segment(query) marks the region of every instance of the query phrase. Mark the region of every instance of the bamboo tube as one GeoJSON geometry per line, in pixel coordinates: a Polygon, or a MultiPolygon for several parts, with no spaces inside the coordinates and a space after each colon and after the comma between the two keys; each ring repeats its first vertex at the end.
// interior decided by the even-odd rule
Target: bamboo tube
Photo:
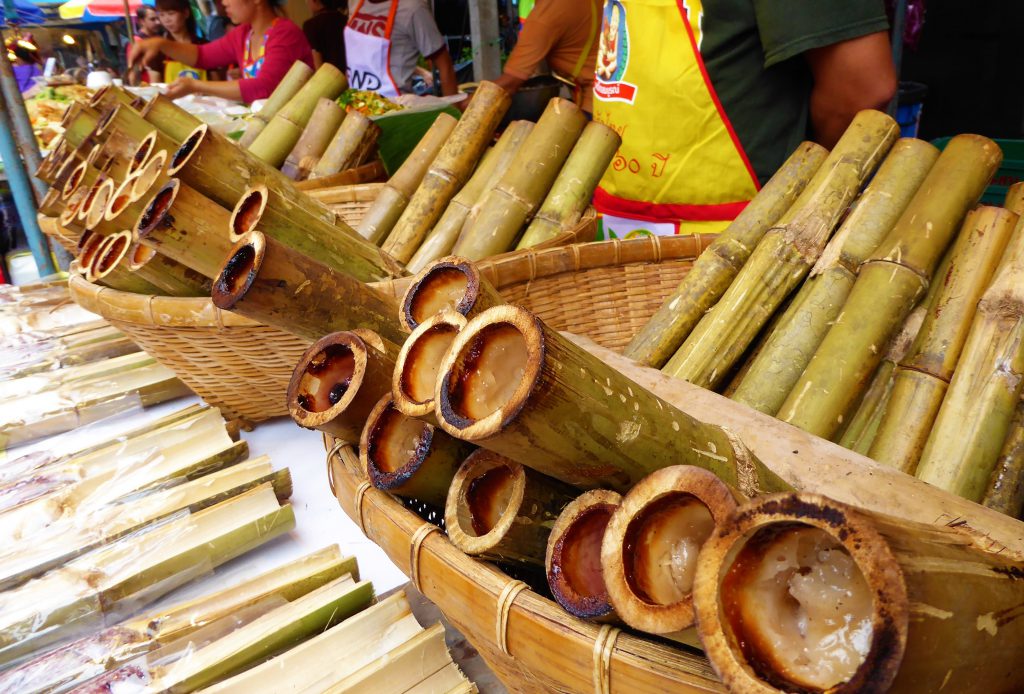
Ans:
{"type": "Polygon", "coordinates": [[[141,171],[154,153],[161,151],[174,151],[180,145],[180,141],[176,141],[164,135],[157,130],[153,130],[142,139],[137,146],[131,158],[127,176],[131,176],[141,171]]]}
{"type": "Polygon", "coordinates": [[[122,88],[115,85],[105,85],[96,91],[89,99],[88,105],[98,110],[102,111],[119,104],[124,105],[132,109],[136,109],[140,107],[144,104],[144,99],[133,94],[122,88]]]}
{"type": "Polygon", "coordinates": [[[102,144],[94,163],[103,173],[120,181],[125,179],[130,173],[130,169],[135,151],[140,141],[127,136],[118,130],[114,130],[102,144]]]}
{"type": "Polygon", "coordinates": [[[140,116],[155,127],[162,133],[179,144],[186,139],[189,135],[202,121],[178,106],[169,98],[161,94],[156,94],[140,109],[140,116]]]}
{"type": "Polygon", "coordinates": [[[239,142],[239,147],[248,148],[267,124],[293,96],[297,93],[313,74],[313,69],[302,61],[295,61],[261,108],[249,121],[245,131],[239,142]]]}
{"type": "Polygon", "coordinates": [[[882,419],[885,414],[892,392],[895,368],[906,356],[914,342],[926,315],[926,304],[913,309],[898,333],[891,338],[884,357],[877,369],[868,388],[853,415],[845,426],[843,432],[836,440],[842,446],[866,456],[875,438],[882,419]]]}
{"type": "Polygon", "coordinates": [[[1024,620],[1015,617],[1024,592],[1020,566],[968,546],[961,532],[941,526],[920,524],[859,510],[812,494],[773,495],[742,507],[706,544],[701,553],[694,593],[700,635],[707,655],[730,691],[759,692],[794,691],[856,692],[1017,691],[1024,687],[1024,677],[1014,658],[1024,640],[1024,620]],[[943,657],[935,658],[936,644],[942,645],[943,657]]]}
{"type": "Polygon", "coordinates": [[[289,413],[296,424],[305,428],[319,430],[351,443],[358,443],[368,416],[382,396],[389,392],[398,347],[374,335],[358,335],[352,332],[334,332],[316,341],[303,355],[293,373],[287,389],[287,400],[289,413]]]}
{"type": "Polygon", "coordinates": [[[889,403],[869,453],[869,457],[913,475],[946,392],[971,326],[976,307],[987,287],[1005,250],[1017,219],[1015,214],[1002,208],[983,206],[969,213],[953,247],[950,266],[946,274],[936,277],[933,284],[942,287],[929,306],[926,318],[912,349],[896,369],[889,403]]]}
{"type": "Polygon", "coordinates": [[[96,127],[96,136],[101,137],[111,137],[115,130],[136,143],[140,142],[144,137],[155,129],[154,125],[144,120],[134,109],[122,104],[118,104],[107,110],[100,118],[96,127]]]}
{"type": "Polygon", "coordinates": [[[1015,518],[1021,518],[1024,511],[1024,401],[1018,401],[1008,433],[1005,439],[987,488],[981,502],[985,506],[1015,518]]]}
{"type": "Polygon", "coordinates": [[[308,123],[320,98],[324,97],[333,100],[348,86],[345,76],[337,67],[325,62],[294,94],[268,122],[248,147],[248,151],[275,168],[282,165],[308,123]]]}
{"type": "Polygon", "coordinates": [[[878,346],[885,343],[902,322],[926,288],[945,250],[966,214],[976,203],[1001,160],[1001,149],[989,139],[973,135],[960,135],[952,139],[886,239],[864,264],[839,319],[829,331],[778,413],[780,419],[819,436],[830,438],[841,423],[842,417],[859,398],[882,356],[878,346]]]}
{"type": "Polygon", "coordinates": [[[96,192],[87,198],[88,205],[88,209],[84,209],[84,216],[83,221],[85,229],[95,229],[104,219],[104,215],[109,201],[115,191],[115,181],[109,178],[104,178],[96,183],[96,192]]]}
{"type": "Polygon", "coordinates": [[[162,290],[154,284],[143,277],[132,273],[119,265],[131,244],[131,232],[124,231],[104,237],[97,235],[82,254],[80,261],[85,269],[84,275],[89,281],[98,282],[123,292],[158,295],[162,294],[162,290]]]}
{"type": "Polygon", "coordinates": [[[404,415],[395,408],[391,395],[387,392],[375,405],[367,417],[359,439],[360,464],[367,478],[374,487],[404,498],[416,499],[437,508],[443,508],[456,471],[473,449],[472,445],[452,437],[434,425],[404,415]]]}
{"type": "Polygon", "coordinates": [[[685,642],[694,642],[695,613],[692,592],[700,549],[717,528],[721,527],[735,510],[737,503],[732,491],[712,473],[692,466],[680,465],[661,469],[649,475],[633,487],[610,516],[601,544],[600,565],[609,600],[619,618],[633,628],[685,642]]]}
{"type": "Polygon", "coordinates": [[[464,553],[486,559],[543,567],[550,532],[558,516],[577,494],[572,488],[492,451],[480,449],[465,459],[452,480],[445,505],[445,525],[450,541],[464,553]]]}
{"type": "Polygon", "coordinates": [[[303,158],[310,156],[319,157],[324,153],[345,117],[345,110],[332,99],[321,98],[318,102],[311,118],[300,138],[286,159],[282,168],[282,173],[294,180],[304,180],[308,175],[300,175],[300,163],[303,158]]]}
{"type": "Polygon", "coordinates": [[[93,208],[93,203],[103,190],[105,186],[105,182],[111,180],[107,175],[101,173],[87,189],[81,203],[78,208],[76,215],[76,219],[84,228],[87,224],[87,218],[90,212],[93,208]]]}
{"type": "Polygon", "coordinates": [[[448,204],[469,177],[492,138],[495,130],[511,103],[509,94],[493,83],[484,81],[480,83],[465,112],[428,169],[421,183],[381,247],[401,262],[408,262],[430,230],[441,216],[448,204]]]}
{"type": "Polygon", "coordinates": [[[136,219],[146,207],[148,200],[141,200],[133,195],[133,191],[137,178],[130,178],[120,183],[110,197],[107,207],[104,211],[104,221],[117,221],[120,225],[130,219],[136,219]],[[119,217],[124,212],[124,218],[119,217]]]}
{"type": "MultiPolygon", "coordinates": [[[[129,215],[126,219],[133,220],[139,216],[148,204],[148,197],[169,179],[165,167],[168,160],[167,150],[161,150],[154,154],[139,173],[133,178],[134,182],[131,189],[131,194],[133,203],[125,208],[121,213],[129,215]],[[127,210],[135,211],[136,209],[140,210],[133,215],[127,210]],[[142,200],[141,207],[133,204],[142,200]]],[[[134,220],[130,226],[134,229],[134,220]]]]}
{"type": "Polygon", "coordinates": [[[232,248],[228,233],[229,211],[199,193],[180,180],[171,178],[151,197],[146,210],[137,217],[135,231],[141,243],[208,278],[216,278],[222,265],[232,248]]]}
{"type": "Polygon", "coordinates": [[[827,246],[791,305],[767,339],[731,398],[773,416],[779,409],[823,338],[840,313],[859,272],[860,265],[881,242],[900,216],[940,153],[935,147],[921,140],[906,138],[897,141],[869,185],[827,246]]]}
{"type": "Polygon", "coordinates": [[[322,156],[311,174],[314,179],[333,174],[346,169],[353,168],[363,163],[376,146],[381,133],[380,127],[359,111],[351,111],[346,114],[342,111],[343,119],[329,140],[329,144],[321,151],[322,156]]]}
{"type": "Polygon", "coordinates": [[[280,242],[340,272],[344,272],[361,281],[368,282],[388,279],[406,274],[403,268],[379,248],[363,239],[343,223],[328,222],[316,217],[290,214],[290,206],[286,204],[263,184],[258,184],[247,189],[234,206],[228,227],[232,240],[236,240],[249,231],[257,229],[280,242]]]}
{"type": "Polygon", "coordinates": [[[710,310],[662,369],[670,375],[710,389],[717,388],[755,337],[789,293],[799,285],[818,259],[829,237],[862,185],[882,160],[898,135],[898,126],[894,120],[879,111],[862,111],[856,117],[802,194],[773,229],[768,231],[719,302],[710,310]]]}
{"type": "Polygon", "coordinates": [[[452,133],[458,121],[447,113],[440,113],[412,152],[385,185],[374,202],[366,212],[357,229],[360,235],[377,244],[384,240],[391,231],[426,174],[428,168],[452,133]]]}
{"type": "Polygon", "coordinates": [[[601,543],[608,523],[613,513],[621,504],[622,498],[617,492],[595,489],[583,493],[565,507],[552,527],[546,549],[545,566],[548,585],[555,600],[570,614],[583,619],[614,622],[619,621],[610,602],[600,562],[601,543]]]}
{"type": "Polygon", "coordinates": [[[304,256],[256,230],[245,234],[232,250],[214,282],[212,297],[217,306],[282,329],[312,341],[332,332],[362,328],[375,331],[384,339],[396,344],[403,342],[406,336],[396,318],[398,313],[397,302],[350,276],[334,271],[310,257],[304,256]]]}
{"type": "Polygon", "coordinates": [[[410,272],[419,272],[429,263],[450,253],[462,230],[472,217],[471,213],[488,191],[492,189],[506,173],[520,147],[532,131],[534,124],[528,121],[514,121],[505,130],[494,147],[484,154],[482,161],[466,184],[454,197],[435,226],[429,233],[407,265],[410,272]]]}
{"type": "Polygon", "coordinates": [[[511,249],[525,223],[530,219],[544,200],[587,122],[583,112],[570,102],[560,99],[552,99],[501,179],[485,196],[480,205],[480,211],[471,224],[464,229],[452,250],[454,254],[477,260],[511,249]]]}
{"type": "Polygon", "coordinates": [[[454,340],[455,336],[467,323],[466,317],[449,310],[430,317],[416,327],[402,346],[393,369],[391,392],[395,408],[404,415],[421,419],[432,424],[437,424],[434,412],[434,391],[441,360],[454,340]]]}
{"type": "Polygon", "coordinates": [[[478,315],[458,334],[442,362],[435,390],[435,414],[442,428],[453,435],[481,445],[567,483],[584,489],[602,487],[622,492],[656,469],[685,462],[707,468],[748,495],[787,487],[726,430],[697,421],[667,403],[559,335],[522,307],[497,306],[478,315]]]}
{"type": "Polygon", "coordinates": [[[72,169],[67,178],[61,192],[61,197],[65,202],[69,200],[73,194],[79,190],[88,190],[96,180],[103,173],[84,161],[78,164],[72,169]]]}
{"type": "Polygon", "coordinates": [[[64,139],[73,147],[78,147],[90,137],[94,132],[100,117],[99,111],[94,108],[76,102],[72,102],[61,121],[64,128],[64,139]]]}
{"type": "Polygon", "coordinates": [[[661,368],[682,344],[700,320],[721,298],[767,231],[772,228],[803,192],[828,155],[828,151],[812,142],[803,142],[789,157],[783,165],[736,218],[697,259],[683,280],[626,348],[625,354],[643,365],[661,368]]]}
{"type": "Polygon", "coordinates": [[[1020,181],[1010,186],[1007,191],[1004,201],[1003,207],[1019,215],[1024,215],[1024,181],[1020,181]]]}
{"type": "Polygon", "coordinates": [[[415,277],[403,296],[400,305],[400,320],[405,328],[410,332],[432,316],[445,311],[451,311],[470,318],[491,307],[503,303],[501,296],[481,274],[475,264],[464,258],[450,256],[433,262],[415,277]]]}
{"type": "Polygon", "coordinates": [[[590,203],[595,190],[621,143],[621,138],[616,131],[600,123],[590,122],[585,127],[539,210],[516,247],[520,249],[536,246],[575,226],[590,203]]]}
{"type": "Polygon", "coordinates": [[[211,285],[210,279],[198,272],[160,253],[148,246],[135,242],[129,248],[122,262],[133,273],[158,287],[169,296],[192,297],[209,297],[211,285]]]}
{"type": "Polygon", "coordinates": [[[1024,385],[1020,377],[1024,371],[1024,290],[1021,285],[1024,274],[1024,223],[1018,223],[1010,247],[978,304],[961,356],[924,448],[916,474],[918,478],[958,495],[974,501],[981,500],[992,474],[1024,385]]]}
{"type": "Polygon", "coordinates": [[[60,192],[58,189],[51,187],[39,202],[39,213],[44,216],[54,218],[58,216],[64,207],[60,198],[60,192]]]}

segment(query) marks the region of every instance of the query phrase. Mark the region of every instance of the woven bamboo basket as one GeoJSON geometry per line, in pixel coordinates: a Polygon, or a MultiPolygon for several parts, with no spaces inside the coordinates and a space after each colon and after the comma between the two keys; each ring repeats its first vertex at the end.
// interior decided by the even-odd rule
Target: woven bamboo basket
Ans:
{"type": "MultiPolygon", "coordinates": [[[[127,293],[93,284],[78,276],[72,276],[69,285],[72,298],[84,307],[104,317],[130,337],[157,360],[172,369],[184,383],[207,402],[221,408],[226,417],[240,419],[251,425],[270,418],[288,415],[284,395],[293,370],[308,344],[305,340],[285,332],[219,309],[207,298],[177,298],[127,293]]],[[[325,189],[348,201],[332,205],[349,225],[358,224],[379,188],[380,184],[365,184],[343,188],[325,189]]],[[[551,246],[592,240],[596,233],[596,215],[591,208],[577,226],[545,244],[551,246]]]]}

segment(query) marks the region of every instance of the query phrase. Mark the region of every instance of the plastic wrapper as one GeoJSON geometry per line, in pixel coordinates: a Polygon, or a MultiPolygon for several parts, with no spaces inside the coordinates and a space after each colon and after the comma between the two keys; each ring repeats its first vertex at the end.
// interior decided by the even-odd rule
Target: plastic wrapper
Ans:
{"type": "Polygon", "coordinates": [[[67,299],[65,302],[42,310],[39,305],[29,306],[20,305],[4,307],[0,312],[0,346],[7,345],[6,338],[25,332],[53,335],[68,331],[71,327],[96,322],[99,317],[67,299]]]}

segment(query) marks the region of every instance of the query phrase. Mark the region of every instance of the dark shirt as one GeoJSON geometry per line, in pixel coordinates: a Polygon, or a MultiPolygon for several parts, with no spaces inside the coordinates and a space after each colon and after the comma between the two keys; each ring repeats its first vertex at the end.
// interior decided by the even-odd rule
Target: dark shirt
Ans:
{"type": "Polygon", "coordinates": [[[332,64],[344,73],[346,69],[345,42],[343,33],[347,20],[347,14],[337,10],[324,10],[315,14],[303,24],[303,31],[312,49],[320,53],[323,62],[332,64]]]}

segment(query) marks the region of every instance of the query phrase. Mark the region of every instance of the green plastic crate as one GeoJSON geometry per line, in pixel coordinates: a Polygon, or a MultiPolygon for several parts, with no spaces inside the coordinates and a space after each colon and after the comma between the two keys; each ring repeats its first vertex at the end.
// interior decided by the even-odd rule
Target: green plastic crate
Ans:
{"type": "MultiPolygon", "coordinates": [[[[1002,205],[1008,188],[1012,185],[1024,179],[1024,140],[994,139],[1003,151],[1003,159],[1002,163],[982,197],[981,202],[992,205],[1002,205]]],[[[939,150],[944,148],[951,138],[944,137],[931,141],[939,150]]]]}

